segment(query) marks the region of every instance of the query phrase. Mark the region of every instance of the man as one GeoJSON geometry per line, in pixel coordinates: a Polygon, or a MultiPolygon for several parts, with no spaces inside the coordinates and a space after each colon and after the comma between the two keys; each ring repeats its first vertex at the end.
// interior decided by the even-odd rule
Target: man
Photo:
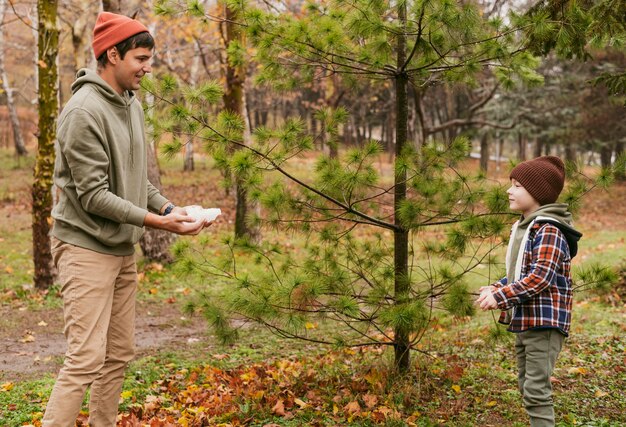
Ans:
{"type": "Polygon", "coordinates": [[[65,427],[74,426],[87,388],[91,386],[89,409],[89,426],[110,427],[115,425],[120,394],[126,365],[134,356],[134,323],[137,280],[134,246],[142,234],[144,226],[166,230],[179,234],[196,234],[211,223],[192,220],[184,208],[176,207],[165,198],[148,182],[143,110],[133,91],[139,89],[141,78],[151,71],[151,61],[154,42],[146,27],[137,21],[124,16],[103,12],[98,17],[94,30],[93,47],[98,63],[97,72],[81,69],[72,87],[73,95],[59,117],[57,155],[54,180],[60,191],[58,203],[53,211],[52,251],[62,287],[67,353],[43,417],[43,426],[65,427]]]}

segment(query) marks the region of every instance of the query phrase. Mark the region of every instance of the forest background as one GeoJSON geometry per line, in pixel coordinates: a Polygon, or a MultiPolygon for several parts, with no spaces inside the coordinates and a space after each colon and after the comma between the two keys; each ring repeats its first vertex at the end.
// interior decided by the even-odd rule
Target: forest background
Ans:
{"type": "Polygon", "coordinates": [[[131,368],[123,394],[121,425],[305,425],[525,425],[514,383],[515,370],[510,338],[488,313],[476,313],[471,303],[475,290],[499,277],[511,217],[502,202],[509,169],[515,162],[548,153],[567,159],[570,184],[563,197],[576,211],[579,226],[585,234],[577,260],[575,330],[554,377],[561,425],[622,425],[626,404],[620,390],[624,382],[624,215],[623,150],[624,138],[624,2],[569,3],[479,2],[202,2],[81,1],[37,2],[1,0],[0,74],[3,86],[0,119],[2,227],[2,381],[0,417],[9,425],[38,424],[64,349],[59,291],[46,253],[45,238],[53,196],[49,186],[50,149],[55,112],[68,100],[75,71],[84,66],[94,68],[89,36],[99,9],[134,15],[149,26],[157,41],[152,77],[139,94],[145,105],[152,158],[150,175],[174,201],[221,207],[225,215],[200,238],[172,240],[170,236],[150,232],[140,243],[139,357],[131,368]],[[57,13],[58,49],[36,50],[35,45],[51,47],[55,36],[41,13],[53,4],[57,13]]]}

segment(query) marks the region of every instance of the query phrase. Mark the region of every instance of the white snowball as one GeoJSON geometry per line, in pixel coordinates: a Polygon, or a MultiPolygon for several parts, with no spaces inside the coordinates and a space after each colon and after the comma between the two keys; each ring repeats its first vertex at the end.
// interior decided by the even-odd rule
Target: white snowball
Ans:
{"type": "Polygon", "coordinates": [[[186,208],[187,214],[193,218],[197,221],[201,220],[214,221],[217,217],[217,216],[221,215],[221,209],[217,208],[212,208],[204,209],[200,206],[190,206],[186,208]]]}

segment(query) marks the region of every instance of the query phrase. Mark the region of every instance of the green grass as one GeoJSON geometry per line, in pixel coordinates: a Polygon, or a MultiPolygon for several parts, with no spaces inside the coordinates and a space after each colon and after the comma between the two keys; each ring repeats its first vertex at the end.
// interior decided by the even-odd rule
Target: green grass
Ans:
{"type": "MultiPolygon", "coordinates": [[[[226,372],[242,370],[255,364],[271,367],[285,359],[313,366],[317,357],[332,354],[327,365],[317,370],[314,383],[295,384],[301,398],[309,386],[323,396],[323,412],[317,413],[311,409],[293,409],[294,418],[289,420],[273,415],[270,408],[251,401],[240,400],[240,411],[255,419],[248,425],[260,425],[271,422],[286,426],[299,426],[316,421],[330,425],[407,425],[407,419],[419,426],[527,425],[516,385],[516,369],[511,335],[495,325],[492,313],[478,312],[473,318],[461,319],[441,315],[420,344],[420,349],[430,355],[414,352],[412,373],[405,377],[390,381],[389,367],[394,359],[391,351],[358,353],[330,352],[331,348],[282,339],[257,326],[241,327],[238,343],[221,347],[210,334],[201,342],[172,350],[154,352],[133,362],[126,373],[121,410],[130,411],[145,404],[147,396],[160,395],[169,403],[173,397],[172,390],[163,390],[164,384],[173,384],[184,390],[193,371],[207,365],[226,372]],[[362,399],[367,392],[379,395],[384,404],[402,415],[399,419],[388,419],[376,423],[366,416],[350,420],[343,416],[343,408],[350,399],[362,399]],[[379,384],[363,382],[374,371],[386,377],[379,384]],[[333,415],[333,399],[340,394],[343,387],[352,394],[338,398],[338,415],[333,415]]],[[[622,307],[611,307],[591,293],[578,293],[575,298],[572,332],[558,361],[556,370],[555,401],[560,426],[617,426],[626,424],[626,396],[622,391],[625,372],[615,370],[624,365],[626,320],[622,307]]],[[[56,288],[44,296],[30,288],[32,274],[29,211],[18,206],[28,198],[27,188],[32,160],[27,160],[17,170],[15,160],[0,150],[0,203],[4,213],[18,211],[0,225],[0,304],[12,307],[25,307],[31,310],[58,308],[61,302],[56,288]]],[[[139,302],[155,308],[170,303],[179,307],[198,290],[216,294],[229,290],[227,282],[196,273],[184,274],[178,266],[159,266],[140,259],[139,269],[143,276],[139,286],[139,302]]],[[[37,424],[54,380],[48,373],[34,379],[9,382],[0,374],[0,418],[6,425],[37,424]]],[[[184,174],[179,160],[162,163],[164,185],[178,196],[183,204],[196,201],[206,206],[221,205],[222,191],[216,188],[209,194],[198,190],[219,179],[219,174],[210,168],[211,161],[199,161],[195,173],[184,174]]],[[[581,242],[581,257],[574,259],[574,266],[600,261],[614,266],[623,261],[626,229],[588,231],[581,242]]],[[[220,237],[230,233],[229,224],[223,224],[203,237],[210,240],[205,255],[214,259],[223,248],[220,237]]],[[[474,289],[498,278],[494,267],[483,266],[467,277],[468,284],[474,289]]],[[[185,237],[196,247],[200,247],[202,237],[185,237]]],[[[334,326],[320,322],[319,332],[331,331],[334,326]]],[[[297,248],[305,242],[294,238],[293,243],[297,248]]],[[[504,250],[500,249],[495,257],[504,259],[504,250]]],[[[9,329],[11,320],[6,319],[1,322],[9,329]]],[[[251,272],[258,266],[245,265],[251,272]]]]}

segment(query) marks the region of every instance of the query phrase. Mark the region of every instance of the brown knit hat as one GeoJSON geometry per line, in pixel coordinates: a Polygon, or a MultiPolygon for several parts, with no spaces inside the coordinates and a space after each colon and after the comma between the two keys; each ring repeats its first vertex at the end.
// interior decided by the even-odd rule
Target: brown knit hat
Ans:
{"type": "Polygon", "coordinates": [[[565,167],[563,162],[560,158],[553,156],[543,156],[518,164],[511,172],[509,177],[519,182],[533,197],[541,205],[554,203],[563,189],[565,177],[565,167]]]}
{"type": "Polygon", "coordinates": [[[98,17],[93,32],[93,42],[92,44],[95,56],[97,58],[108,49],[114,46],[132,36],[144,32],[148,32],[147,27],[137,21],[126,16],[107,12],[101,12],[98,17]]]}

